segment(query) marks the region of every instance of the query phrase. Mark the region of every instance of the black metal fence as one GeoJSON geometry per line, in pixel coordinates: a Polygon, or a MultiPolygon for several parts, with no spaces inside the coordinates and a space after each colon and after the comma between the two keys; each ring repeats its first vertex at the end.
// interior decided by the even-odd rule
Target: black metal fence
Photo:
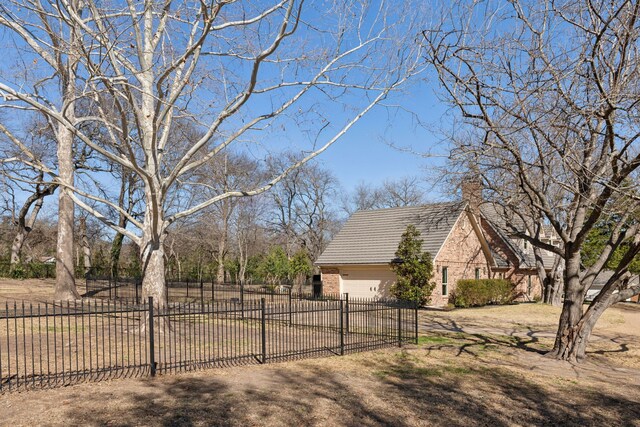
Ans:
{"type": "MultiPolygon", "coordinates": [[[[243,302],[249,300],[258,300],[263,297],[269,302],[286,302],[290,299],[306,299],[310,298],[339,299],[337,295],[327,294],[323,295],[313,294],[311,286],[307,291],[293,291],[291,287],[283,286],[268,287],[263,285],[218,284],[212,281],[196,280],[179,280],[166,279],[166,285],[169,302],[197,302],[204,303],[210,301],[228,301],[243,302]]],[[[119,278],[86,276],[84,297],[111,300],[133,300],[140,303],[142,298],[142,286],[141,279],[133,278],[119,278]]]]}
{"type": "Polygon", "coordinates": [[[131,300],[9,305],[0,308],[0,392],[67,385],[79,382],[170,373],[227,365],[260,363],[315,356],[331,356],[417,341],[417,308],[390,302],[343,298],[322,300],[289,298],[286,302],[261,299],[248,299],[242,304],[234,300],[175,303],[160,308],[150,299],[141,303],[131,300]]]}

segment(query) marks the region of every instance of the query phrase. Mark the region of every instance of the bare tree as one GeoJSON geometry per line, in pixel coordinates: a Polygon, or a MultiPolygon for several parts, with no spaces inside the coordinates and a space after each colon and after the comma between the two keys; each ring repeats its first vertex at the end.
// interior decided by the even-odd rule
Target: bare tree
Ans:
{"type": "MultiPolygon", "coordinates": [[[[292,257],[295,252],[301,249],[305,250],[313,261],[318,257],[336,230],[337,226],[337,216],[331,202],[338,197],[338,184],[331,172],[314,163],[308,163],[291,173],[274,188],[271,193],[273,210],[267,221],[273,233],[280,236],[288,258],[292,257]]],[[[285,158],[274,161],[272,168],[281,169],[294,160],[285,158]]]]}
{"type": "Polygon", "coordinates": [[[378,188],[364,183],[358,184],[352,193],[343,198],[342,205],[342,209],[349,215],[353,214],[355,211],[410,206],[417,206],[426,202],[425,193],[420,177],[409,176],[397,179],[386,179],[378,188]]]}
{"type": "MultiPolygon", "coordinates": [[[[8,184],[9,188],[3,192],[6,204],[12,214],[13,221],[15,225],[15,236],[11,245],[10,261],[12,270],[22,261],[22,251],[28,236],[34,227],[40,212],[43,206],[45,197],[53,195],[59,185],[47,181],[42,170],[37,167],[14,162],[0,162],[0,173],[8,184]]],[[[23,142],[36,156],[36,163],[51,163],[55,157],[55,136],[46,122],[36,119],[27,124],[23,142]]],[[[19,154],[19,150],[6,140],[7,135],[6,128],[0,124],[0,134],[5,138],[0,138],[3,142],[1,149],[3,159],[12,158],[19,154]]]]}
{"type": "MultiPolygon", "coordinates": [[[[70,194],[74,183],[74,161],[73,156],[74,128],[67,124],[76,122],[75,108],[77,99],[76,82],[80,56],[80,36],[75,24],[59,14],[56,6],[43,4],[38,0],[26,0],[5,3],[0,8],[0,26],[29,52],[21,57],[29,61],[40,71],[25,69],[25,74],[10,78],[6,74],[0,83],[0,94],[7,102],[2,107],[17,110],[28,110],[45,112],[36,103],[55,114],[43,114],[55,133],[57,144],[57,169],[55,173],[57,184],[62,184],[58,194],[58,233],[55,299],[73,299],[80,298],[75,286],[73,253],[74,229],[74,204],[70,194]],[[30,83],[32,88],[31,92],[22,92],[30,83]],[[52,96],[44,96],[50,90],[56,94],[52,96]]],[[[21,160],[35,166],[37,159],[15,132],[3,126],[2,130],[23,153],[21,160]]],[[[80,13],[81,0],[68,0],[64,7],[72,14],[80,13]]],[[[51,172],[40,163],[41,170],[51,172]]]]}
{"type": "MultiPolygon", "coordinates": [[[[0,95],[15,105],[36,109],[58,123],[60,150],[66,149],[67,133],[100,155],[104,162],[121,165],[133,171],[143,186],[145,210],[142,221],[128,215],[129,224],[139,233],[118,226],[86,201],[93,200],[123,212],[114,201],[103,199],[73,184],[71,176],[48,170],[76,203],[139,245],[144,273],[142,294],[156,298],[163,305],[166,300],[164,281],[164,240],[171,224],[231,197],[251,196],[266,191],[299,166],[326,150],[373,108],[424,67],[416,38],[420,5],[409,2],[363,1],[326,3],[285,0],[265,2],[238,1],[176,2],[147,0],[143,2],[88,1],[80,5],[70,0],[61,0],[46,9],[46,15],[59,24],[72,39],[65,46],[70,52],[64,91],[91,100],[97,113],[80,118],[73,114],[75,98],[71,97],[57,110],[43,94],[27,93],[18,82],[0,82],[0,95]],[[178,191],[199,184],[191,178],[198,169],[231,148],[253,150],[261,156],[278,151],[276,140],[286,144],[286,129],[296,129],[295,149],[305,155],[276,175],[251,188],[235,188],[198,203],[179,206],[170,202],[178,191]],[[202,130],[198,141],[169,140],[178,119],[192,122],[202,130]],[[88,120],[102,127],[111,140],[107,145],[93,140],[80,130],[78,124],[88,120]],[[73,77],[82,72],[82,87],[73,77]],[[248,141],[260,139],[261,144],[251,146],[248,141]]],[[[13,1],[2,8],[5,25],[21,36],[27,26],[38,35],[44,30],[29,22],[17,21],[14,16],[23,10],[13,1]]],[[[28,48],[38,50],[40,37],[28,48]]]]}
{"type": "Polygon", "coordinates": [[[477,170],[487,188],[488,198],[504,207],[513,217],[522,212],[533,212],[558,234],[560,245],[548,244],[535,233],[520,232],[519,237],[562,258],[564,262],[563,283],[565,297],[554,347],[549,356],[572,361],[583,359],[592,328],[606,307],[640,292],[640,287],[628,285],[628,264],[640,251],[640,225],[633,219],[640,206],[637,194],[640,159],[638,105],[640,97],[638,48],[639,44],[638,17],[640,1],[565,1],[523,2],[515,0],[506,4],[499,2],[459,2],[448,9],[440,25],[424,32],[428,61],[436,71],[446,100],[458,110],[461,122],[456,124],[457,133],[453,134],[452,169],[477,170]],[[609,216],[618,218],[597,261],[584,271],[581,267],[581,252],[586,238],[597,222],[609,216]],[[587,290],[618,248],[624,248],[624,254],[610,279],[585,311],[583,307],[587,290]]]}
{"type": "MultiPolygon", "coordinates": [[[[35,191],[26,199],[18,213],[15,220],[17,229],[15,237],[11,246],[11,257],[10,261],[12,268],[18,265],[21,260],[22,249],[29,234],[32,230],[43,205],[45,197],[53,194],[57,188],[57,184],[41,184],[39,183],[35,185],[35,191]]],[[[42,180],[42,174],[39,173],[40,180],[42,180]]]]}

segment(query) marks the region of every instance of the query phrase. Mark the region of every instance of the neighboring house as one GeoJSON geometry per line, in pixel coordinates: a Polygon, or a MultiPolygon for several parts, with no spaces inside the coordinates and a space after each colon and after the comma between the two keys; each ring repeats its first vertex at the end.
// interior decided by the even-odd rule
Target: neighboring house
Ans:
{"type": "MultiPolygon", "coordinates": [[[[324,293],[348,293],[350,297],[379,298],[390,297],[390,289],[397,278],[389,266],[394,259],[402,234],[410,223],[417,227],[423,240],[423,250],[429,252],[433,259],[435,288],[430,303],[437,306],[446,305],[457,281],[464,279],[505,278],[515,283],[519,299],[530,300],[541,297],[542,289],[537,274],[533,252],[506,231],[507,227],[501,227],[489,207],[480,206],[479,187],[465,187],[463,193],[465,202],[437,203],[414,207],[405,207],[355,212],[316,261],[321,270],[324,293]]],[[[549,255],[544,267],[551,268],[553,257],[549,255]]]]}
{"type": "MultiPolygon", "coordinates": [[[[496,255],[496,259],[503,261],[493,269],[494,277],[506,278],[516,285],[516,291],[518,299],[527,300],[538,298],[542,295],[542,285],[537,274],[536,261],[532,246],[525,240],[514,235],[512,231],[514,227],[512,224],[506,224],[504,215],[500,215],[494,205],[487,203],[482,203],[478,209],[481,226],[490,247],[496,255]]],[[[545,270],[549,271],[553,268],[556,255],[545,250],[541,250],[541,256],[545,270]]],[[[557,240],[551,228],[545,226],[540,239],[546,243],[557,245],[557,240]]],[[[516,224],[515,228],[519,230],[525,229],[523,224],[516,224]]],[[[561,274],[560,269],[556,273],[561,274]]]]}
{"type": "MultiPolygon", "coordinates": [[[[594,281],[593,285],[588,289],[585,300],[588,301],[592,301],[600,292],[604,286],[608,281],[611,277],[614,272],[611,270],[602,270],[598,275],[594,281]]],[[[637,285],[640,280],[640,276],[636,275],[631,277],[629,284],[630,286],[637,285]]],[[[638,295],[633,297],[626,300],[627,301],[635,302],[639,302],[640,296],[638,295]]]]}
{"type": "Polygon", "coordinates": [[[489,278],[496,263],[475,216],[471,213],[466,203],[440,203],[415,207],[407,207],[355,212],[315,263],[321,268],[324,291],[328,293],[347,293],[352,297],[379,298],[390,296],[390,288],[397,278],[389,266],[394,259],[402,234],[410,223],[420,230],[423,241],[423,249],[433,256],[435,289],[432,295],[432,305],[446,305],[457,280],[473,278],[489,278]]]}

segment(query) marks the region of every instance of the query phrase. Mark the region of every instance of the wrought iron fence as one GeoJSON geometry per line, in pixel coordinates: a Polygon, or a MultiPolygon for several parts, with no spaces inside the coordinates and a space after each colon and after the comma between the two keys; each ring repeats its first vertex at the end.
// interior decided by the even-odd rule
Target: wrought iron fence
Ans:
{"type": "Polygon", "coordinates": [[[54,387],[86,381],[163,374],[220,366],[271,362],[305,357],[338,355],[417,341],[417,308],[391,302],[343,298],[319,300],[289,298],[286,302],[261,299],[247,299],[243,304],[236,300],[172,303],[161,308],[150,299],[141,303],[131,299],[38,304],[6,304],[0,308],[0,392],[36,388],[54,387]]]}
{"type": "MultiPolygon", "coordinates": [[[[179,280],[166,279],[166,285],[169,302],[197,302],[204,303],[208,301],[231,301],[243,303],[244,301],[257,300],[264,298],[269,302],[286,302],[290,299],[307,299],[311,298],[320,299],[339,299],[338,295],[331,294],[315,295],[311,292],[311,288],[307,291],[294,291],[291,287],[279,286],[224,284],[218,284],[213,281],[195,280],[179,280]]],[[[87,275],[86,277],[84,297],[112,300],[133,300],[140,302],[142,298],[142,284],[140,278],[113,278],[109,276],[93,276],[87,275]]]]}

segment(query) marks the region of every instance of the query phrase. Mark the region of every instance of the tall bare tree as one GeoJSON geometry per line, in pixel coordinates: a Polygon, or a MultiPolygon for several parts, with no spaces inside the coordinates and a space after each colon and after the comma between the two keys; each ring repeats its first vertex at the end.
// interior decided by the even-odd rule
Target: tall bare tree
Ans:
{"type": "MultiPolygon", "coordinates": [[[[294,253],[302,249],[314,260],[318,257],[332,236],[336,232],[337,222],[336,214],[331,202],[338,197],[338,184],[336,179],[330,171],[315,163],[308,163],[290,174],[272,190],[271,195],[273,209],[267,221],[273,233],[279,236],[288,258],[292,257],[294,253]]],[[[285,167],[292,159],[276,159],[271,166],[276,169],[285,167]]]]}
{"type": "MultiPolygon", "coordinates": [[[[11,35],[18,52],[29,51],[20,55],[22,61],[31,63],[32,67],[15,76],[4,75],[0,85],[0,94],[6,101],[4,108],[16,110],[43,110],[35,105],[41,103],[55,115],[44,114],[55,134],[57,145],[57,161],[56,178],[61,187],[58,194],[58,224],[56,261],[56,278],[55,299],[74,299],[79,297],[75,286],[73,253],[74,229],[74,204],[70,194],[74,183],[74,161],[73,156],[74,128],[65,124],[76,122],[77,78],[80,56],[80,36],[75,25],[56,12],[58,8],[49,4],[44,4],[38,0],[5,2],[0,8],[0,26],[4,32],[11,35]],[[30,84],[31,91],[22,92],[30,84]],[[12,88],[20,87],[20,93],[12,88]]],[[[23,152],[22,160],[34,166],[38,160],[20,140],[20,135],[4,126],[2,130],[23,152]]],[[[76,15],[82,8],[82,0],[69,0],[64,7],[76,15]]],[[[41,168],[46,172],[51,172],[50,168],[41,168]]]]}
{"type": "MultiPolygon", "coordinates": [[[[96,196],[92,190],[76,185],[64,171],[47,170],[77,204],[138,244],[144,269],[143,294],[165,304],[164,268],[165,262],[164,241],[171,224],[229,198],[257,195],[271,188],[293,170],[319,154],[343,136],[359,120],[406,81],[422,71],[421,47],[416,41],[422,15],[420,2],[354,1],[319,2],[298,0],[246,1],[197,1],[147,0],[139,2],[62,0],[46,7],[46,16],[64,28],[63,33],[71,35],[65,82],[63,94],[73,94],[92,103],[95,113],[78,118],[74,113],[75,97],[67,97],[61,108],[54,108],[44,94],[26,91],[19,81],[0,81],[0,94],[17,108],[26,107],[40,111],[58,124],[60,149],[67,147],[65,135],[69,134],[101,156],[104,162],[119,165],[134,172],[145,193],[143,220],[135,219],[112,200],[96,196]],[[234,188],[196,203],[186,203],[189,199],[176,197],[181,191],[198,186],[196,171],[227,151],[250,151],[260,159],[289,145],[305,155],[252,188],[234,188]],[[189,122],[201,130],[198,140],[170,139],[178,121],[189,122]],[[126,215],[132,229],[120,227],[87,200],[107,205],[126,215]],[[111,140],[104,143],[88,137],[77,125],[86,120],[102,127],[111,140]],[[70,77],[81,74],[82,85],[70,77]]],[[[27,39],[36,38],[27,48],[38,51],[44,28],[15,16],[42,6],[38,0],[15,0],[2,7],[4,26],[27,39]]]]}
{"type": "Polygon", "coordinates": [[[425,192],[420,177],[409,176],[397,179],[386,179],[380,186],[376,187],[364,183],[358,184],[352,194],[347,194],[342,201],[342,209],[349,215],[353,214],[355,211],[410,206],[417,206],[426,202],[425,192]]]}
{"type": "Polygon", "coordinates": [[[443,97],[460,112],[451,159],[464,170],[477,170],[487,187],[487,197],[515,216],[520,212],[533,212],[557,233],[561,244],[551,245],[534,233],[520,232],[519,237],[562,258],[564,262],[563,285],[565,297],[554,347],[549,356],[573,361],[583,359],[590,335],[597,320],[607,307],[640,292],[640,287],[628,285],[628,265],[640,250],[640,225],[633,219],[640,206],[636,190],[639,186],[638,169],[640,165],[639,76],[639,1],[598,1],[576,0],[529,2],[515,0],[507,3],[460,1],[448,9],[439,25],[424,32],[428,60],[440,80],[443,97]],[[586,237],[596,224],[606,217],[618,217],[596,262],[587,269],[581,269],[581,253],[586,237]],[[583,309],[586,293],[617,248],[625,251],[613,274],[589,306],[583,309]]]}

